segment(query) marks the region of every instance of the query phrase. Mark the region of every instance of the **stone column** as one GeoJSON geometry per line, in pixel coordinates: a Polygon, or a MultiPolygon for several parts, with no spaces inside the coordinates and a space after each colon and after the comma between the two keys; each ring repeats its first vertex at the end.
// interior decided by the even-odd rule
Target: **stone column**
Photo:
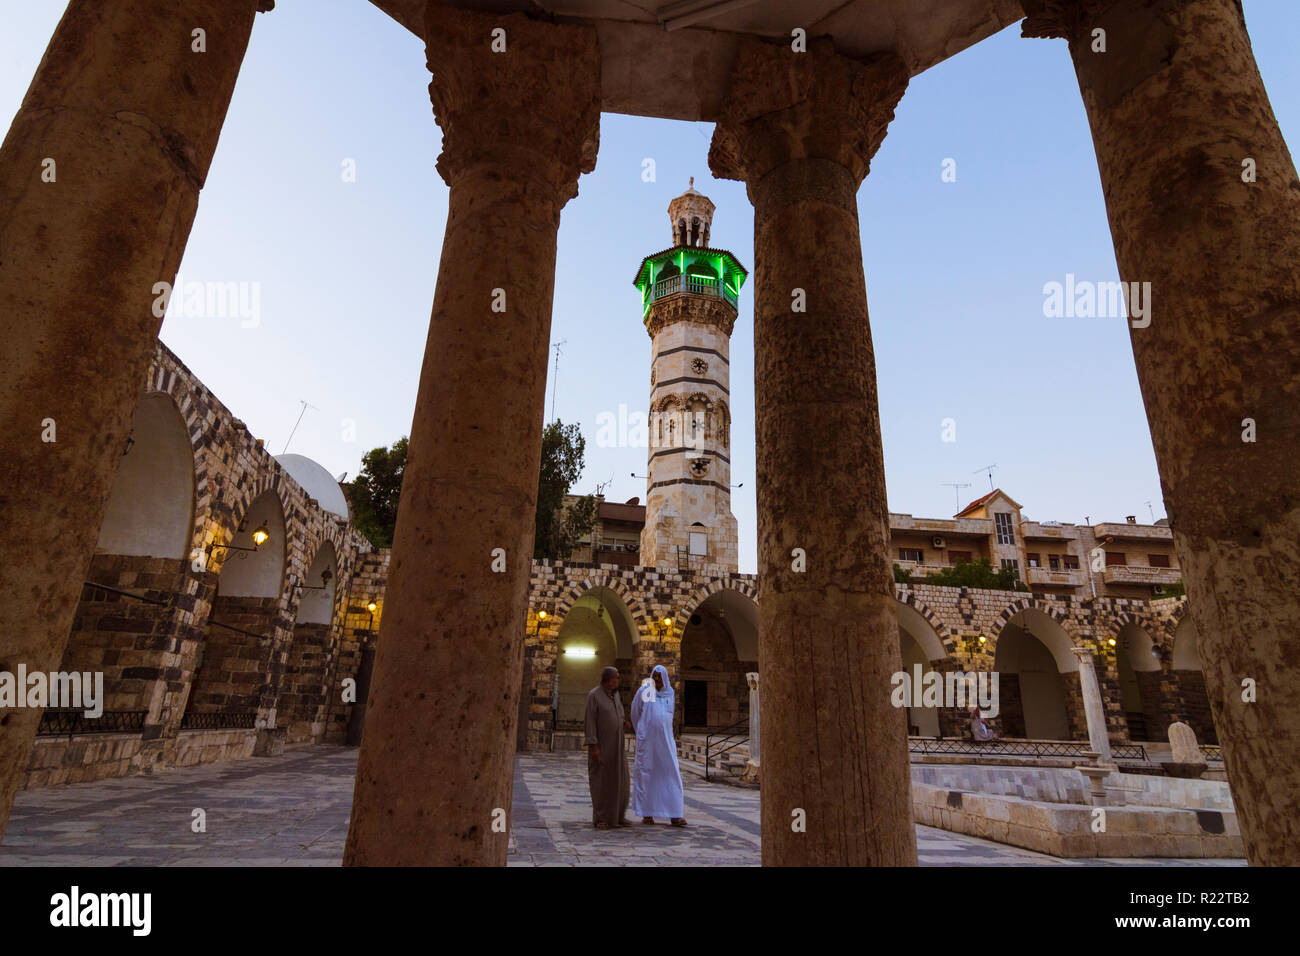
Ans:
{"type": "Polygon", "coordinates": [[[760,743],[760,727],[759,674],[755,672],[747,672],[746,677],[750,691],[749,712],[749,763],[761,764],[760,743]]]}
{"type": "Polygon", "coordinates": [[[1105,710],[1095,669],[1093,651],[1091,647],[1073,646],[1071,651],[1079,662],[1080,685],[1089,740],[1091,749],[1099,754],[1099,763],[1112,766],[1113,762],[1106,722],[1105,710]]]}
{"type": "Polygon", "coordinates": [[[594,168],[599,123],[599,60],[595,30],[513,16],[470,13],[430,3],[427,8],[426,37],[434,111],[444,135],[438,169],[450,188],[449,212],[394,541],[383,635],[378,645],[366,733],[362,743],[345,862],[350,865],[505,865],[516,731],[541,444],[558,225],[562,206],[577,193],[578,175],[594,168]],[[494,31],[501,28],[504,52],[494,52],[494,31]]]}
{"type": "MultiPolygon", "coordinates": [[[[259,6],[270,9],[270,0],[183,0],[151,4],[128,0],[71,0],[0,150],[0,338],[5,342],[0,397],[0,595],[0,671],[58,669],[159,330],[155,283],[173,283],[259,6]]],[[[0,726],[0,833],[27,762],[41,710],[21,708],[5,714],[0,726]]]]}
{"type": "Polygon", "coordinates": [[[1192,616],[1200,636],[1200,656],[1248,857],[1256,865],[1300,865],[1300,711],[1292,705],[1300,671],[1294,644],[1300,621],[1295,583],[1300,577],[1300,404],[1295,396],[1300,357],[1300,183],[1253,58],[1239,0],[1025,0],[1025,36],[1068,38],[1095,145],[1121,279],[1129,283],[1150,283],[1149,314],[1129,323],[1135,361],[1192,616]],[[1255,682],[1254,700],[1243,701],[1243,681],[1255,682]]]}
{"type": "Polygon", "coordinates": [[[763,733],[762,856],[765,865],[915,865],[916,849],[912,817],[905,712],[890,705],[890,675],[900,669],[875,376],[855,196],[908,81],[906,67],[892,54],[867,64],[836,55],[828,40],[813,42],[806,54],[749,38],[742,41],[724,111],[715,130],[709,164],[720,177],[744,180],[755,211],[755,357],[761,653],[764,681],[761,703],[763,733]]]}

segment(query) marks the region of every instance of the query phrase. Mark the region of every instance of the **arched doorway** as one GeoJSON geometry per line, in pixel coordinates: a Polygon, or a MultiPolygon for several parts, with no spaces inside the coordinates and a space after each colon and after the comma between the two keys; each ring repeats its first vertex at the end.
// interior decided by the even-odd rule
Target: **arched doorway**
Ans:
{"type": "Polygon", "coordinates": [[[1045,613],[1034,608],[1024,608],[1008,620],[997,640],[993,667],[999,676],[1000,709],[1004,736],[1051,740],[1086,739],[1078,674],[1078,662],[1071,651],[1073,644],[1063,628],[1045,613]],[[1073,698],[1076,715],[1072,720],[1067,700],[1073,698]]]}
{"type": "Polygon", "coordinates": [[[1162,714],[1161,703],[1163,696],[1160,684],[1162,674],[1158,652],[1145,630],[1131,621],[1116,633],[1116,658],[1122,704],[1131,740],[1141,742],[1165,739],[1169,720],[1162,714]]]}
{"type": "Polygon", "coordinates": [[[1200,743],[1218,744],[1217,731],[1214,724],[1199,654],[1198,636],[1190,617],[1185,616],[1175,630],[1171,666],[1179,691],[1183,720],[1193,729],[1200,743]]]}
{"type": "Polygon", "coordinates": [[[209,563],[222,562],[181,726],[186,729],[252,728],[270,682],[270,655],[282,598],[286,553],[286,531],[281,501],[275,491],[267,491],[252,502],[231,540],[228,551],[218,545],[209,563]],[[259,546],[254,533],[264,531],[266,539],[259,546]]]}
{"type": "Polygon", "coordinates": [[[172,694],[158,687],[169,664],[165,648],[177,636],[179,615],[170,602],[171,595],[185,593],[194,523],[195,473],[194,451],[185,421],[170,394],[149,391],[140,399],[130,436],[121,455],[86,580],[104,587],[85,586],[60,667],[63,672],[103,673],[104,712],[130,712],[138,723],[157,722],[172,694]]]}
{"type": "MultiPolygon", "coordinates": [[[[915,678],[916,666],[920,665],[922,674],[936,669],[947,657],[940,638],[928,621],[911,606],[900,601],[896,603],[900,648],[903,669],[911,681],[915,678]]],[[[908,734],[937,738],[941,735],[940,720],[940,707],[917,707],[907,706],[908,734]]]]}
{"type": "Polygon", "coordinates": [[[578,730],[583,726],[587,694],[599,683],[602,670],[607,666],[617,666],[621,676],[621,690],[626,711],[633,688],[633,667],[638,633],[629,611],[617,593],[607,588],[591,588],[576,601],[564,619],[557,637],[557,658],[553,705],[557,730],[578,730]]]}
{"type": "Polygon", "coordinates": [[[333,543],[326,541],[318,549],[298,591],[299,599],[292,640],[283,675],[277,707],[277,725],[286,729],[286,738],[289,742],[320,738],[324,731],[328,673],[332,658],[338,561],[333,543]]]}
{"type": "Polygon", "coordinates": [[[700,731],[727,727],[749,717],[749,692],[746,673],[758,671],[758,616],[755,601],[738,591],[723,589],[702,600],[688,616],[681,640],[680,692],[678,696],[678,719],[684,731],[700,731]]]}

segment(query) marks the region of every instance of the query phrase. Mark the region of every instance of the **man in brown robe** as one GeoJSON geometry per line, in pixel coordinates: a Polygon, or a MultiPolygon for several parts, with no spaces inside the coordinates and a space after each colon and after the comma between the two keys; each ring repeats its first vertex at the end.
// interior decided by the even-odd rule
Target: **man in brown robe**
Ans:
{"type": "Polygon", "coordinates": [[[630,785],[624,745],[624,732],[627,724],[621,699],[617,692],[621,680],[616,667],[606,667],[602,673],[601,683],[588,693],[585,717],[585,742],[588,748],[589,783],[593,810],[593,824],[600,829],[630,825],[625,816],[629,801],[630,785]]]}

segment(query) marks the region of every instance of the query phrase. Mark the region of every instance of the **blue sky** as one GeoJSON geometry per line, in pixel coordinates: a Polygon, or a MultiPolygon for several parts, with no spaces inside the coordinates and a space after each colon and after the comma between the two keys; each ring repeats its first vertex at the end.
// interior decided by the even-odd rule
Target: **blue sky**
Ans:
{"type": "MultiPolygon", "coordinates": [[[[1072,274],[1095,283],[1118,279],[1089,129],[1064,41],[1023,41],[1016,25],[914,78],[859,196],[862,243],[877,364],[890,509],[943,517],[955,511],[952,482],[964,482],[963,503],[990,488],[981,466],[997,462],[993,477],[1035,519],[1083,521],[1165,514],[1124,318],[1044,318],[1043,285],[1072,274]],[[945,418],[956,420],[956,442],[941,441],[945,418]],[[956,183],[940,179],[946,158],[956,160],[956,183]]],[[[310,404],[289,450],[315,458],[335,474],[356,473],[363,452],[409,431],[445,223],[448,190],[433,168],[440,148],[421,42],[364,0],[280,0],[274,13],[259,16],[180,272],[185,280],[258,282],[262,293],[259,323],[168,315],[160,337],[275,454],[282,452],[304,400],[310,404]],[[355,159],[356,182],[343,182],[343,162],[355,159]]],[[[752,211],[741,183],[713,180],[706,164],[712,126],[603,114],[599,163],[564,211],[560,229],[552,340],[563,340],[556,413],[588,435],[587,470],[576,492],[612,478],[606,494],[615,501],[644,495],[645,448],[597,448],[597,416],[646,406],[651,348],[631,278],[642,256],[671,244],[666,207],[692,177],[717,205],[711,240],[752,268],[752,211]],[[656,182],[640,178],[645,157],[656,160],[656,182]]],[[[742,570],[756,569],[751,287],[745,287],[732,344],[733,476],[742,570]]],[[[1246,0],[1245,10],[1261,71],[1288,141],[1300,130],[1300,5],[1289,0],[1246,0]]],[[[0,122],[9,127],[65,3],[7,0],[0,43],[0,122]]]]}

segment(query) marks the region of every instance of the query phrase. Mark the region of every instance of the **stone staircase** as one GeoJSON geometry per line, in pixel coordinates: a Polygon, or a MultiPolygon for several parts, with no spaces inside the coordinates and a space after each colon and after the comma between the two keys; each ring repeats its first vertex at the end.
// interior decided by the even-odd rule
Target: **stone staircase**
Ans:
{"type": "MultiPolygon", "coordinates": [[[[720,755],[711,753],[708,763],[710,776],[718,776],[739,778],[744,771],[749,757],[748,741],[740,744],[720,755]]],[[[683,734],[678,741],[679,766],[684,770],[703,776],[705,771],[706,736],[702,734],[683,734]]]]}

